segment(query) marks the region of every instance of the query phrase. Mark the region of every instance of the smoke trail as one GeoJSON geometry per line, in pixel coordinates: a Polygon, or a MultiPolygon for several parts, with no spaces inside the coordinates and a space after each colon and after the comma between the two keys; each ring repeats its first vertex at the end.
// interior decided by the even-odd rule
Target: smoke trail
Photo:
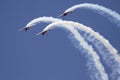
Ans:
{"type": "MultiPolygon", "coordinates": [[[[73,25],[69,24],[71,23],[67,21],[57,21],[59,22],[55,22],[47,26],[42,32],[45,32],[50,30],[56,27],[57,26],[68,29],[71,33],[72,31],[72,34],[74,34],[75,39],[79,41],[79,45],[81,45],[82,45],[83,49],[87,50],[88,56],[89,54],[88,58],[90,62],[88,64],[90,69],[94,69],[93,70],[95,74],[95,79],[100,80],[108,80],[108,77],[104,70],[104,68],[100,62],[99,57],[95,51],[93,50],[92,46],[88,45],[88,44],[84,39],[78,32],[78,31],[74,29],[73,25]],[[94,68],[93,64],[94,65],[96,66],[94,68]],[[93,65],[91,65],[92,63],[93,65]],[[98,69],[95,69],[96,68],[98,69]]],[[[80,50],[80,46],[79,47],[80,50]]]]}
{"type": "MultiPolygon", "coordinates": [[[[77,29],[82,31],[87,32],[88,35],[89,33],[90,37],[88,36],[85,37],[84,35],[85,40],[86,38],[88,42],[89,41],[94,45],[96,45],[94,46],[98,49],[99,53],[103,58],[103,59],[107,65],[112,71],[110,72],[110,76],[112,80],[119,80],[120,74],[120,59],[119,55],[118,55],[116,50],[113,48],[109,42],[110,41],[108,41],[98,33],[95,32],[90,28],[75,22],[69,21],[68,20],[65,24],[69,23],[69,25],[77,27],[77,29]]],[[[48,30],[52,28],[49,27],[45,30],[48,30]]]]}
{"type": "MultiPolygon", "coordinates": [[[[44,17],[39,17],[32,20],[23,28],[26,29],[26,30],[36,25],[41,22],[49,23],[57,21],[61,21],[63,19],[59,19],[51,17],[47,17],[43,16],[44,17]]],[[[20,28],[20,30],[21,30],[21,29],[20,28]]]]}
{"type": "MultiPolygon", "coordinates": [[[[113,55],[116,61],[120,63],[120,57],[117,50],[109,43],[110,42],[98,33],[94,31],[89,27],[87,27],[83,25],[76,22],[68,21],[70,24],[74,26],[75,24],[76,26],[76,28],[80,30],[86,31],[92,34],[92,36],[93,34],[95,38],[102,42],[102,45],[103,43],[105,47],[108,48],[108,49],[112,55],[113,55]]],[[[46,20],[47,20],[47,19],[46,18],[46,20]]],[[[58,21],[58,20],[57,19],[57,21],[58,21]]]]}
{"type": "Polygon", "coordinates": [[[92,29],[92,28],[85,26],[76,22],[70,21],[65,22],[67,23],[67,22],[73,26],[75,26],[75,28],[79,29],[77,30],[82,30],[90,33],[97,39],[101,42],[102,42],[102,45],[103,43],[105,47],[109,50],[112,55],[113,57],[114,55],[114,59],[118,62],[120,63],[120,57],[118,51],[109,43],[110,42],[98,33],[93,30],[92,29]]]}
{"type": "MultiPolygon", "coordinates": [[[[87,36],[85,37],[84,35],[85,39],[87,39],[89,41],[90,41],[94,44],[92,45],[97,45],[94,47],[98,48],[98,50],[101,56],[102,54],[103,58],[109,67],[111,67],[112,71],[111,74],[112,72],[111,77],[112,75],[112,80],[118,80],[114,78],[117,78],[115,77],[116,75],[119,76],[118,74],[120,74],[119,64],[117,63],[120,63],[120,58],[116,49],[115,50],[113,46],[112,48],[112,46],[109,42],[108,40],[107,40],[102,36],[98,33],[95,32],[90,28],[83,25],[81,25],[78,23],[73,22],[70,24],[74,26],[74,25],[78,28],[76,29],[82,30],[86,32],[88,32],[92,35],[93,35],[96,40],[97,38],[96,42],[94,39],[93,43],[91,40],[93,40],[93,38],[89,39],[86,38],[89,38],[89,36],[87,36]],[[104,45],[102,47],[99,45],[104,45]],[[100,41],[101,44],[99,44],[100,41]],[[103,47],[104,46],[106,47],[103,47]]],[[[46,23],[51,22],[62,20],[61,19],[57,19],[52,17],[40,17],[36,19],[35,19],[26,25],[28,25],[29,26],[33,24],[36,24],[42,22],[48,22],[46,23]]],[[[68,22],[70,22],[69,20],[68,22]]]]}
{"type": "Polygon", "coordinates": [[[86,8],[94,11],[100,13],[98,14],[103,15],[109,19],[110,21],[116,23],[119,27],[120,25],[120,16],[117,12],[113,11],[112,10],[107,8],[103,6],[101,6],[97,4],[88,3],[85,3],[81,4],[75,5],[71,7],[66,10],[65,10],[64,14],[68,14],[70,12],[74,11],[75,9],[82,8],[86,8]]]}
{"type": "Polygon", "coordinates": [[[102,57],[104,61],[107,65],[105,65],[111,69],[111,71],[109,70],[111,80],[119,80],[120,78],[120,63],[116,62],[116,61],[113,56],[112,54],[111,56],[111,54],[107,48],[97,39],[92,35],[89,33],[84,33],[84,37],[86,41],[87,39],[87,41],[93,43],[91,44],[95,46],[95,49],[96,47],[99,53],[102,57]]]}
{"type": "MultiPolygon", "coordinates": [[[[118,54],[117,55],[118,51],[115,49],[114,48],[111,44],[110,44],[108,40],[107,40],[102,36],[100,36],[100,34],[95,32],[90,28],[83,25],[81,26],[85,26],[81,29],[85,30],[89,29],[88,30],[89,32],[95,35],[95,37],[99,40],[109,49],[111,53],[113,53],[116,59],[116,60],[120,62],[120,58],[118,54]],[[85,28],[86,29],[84,29],[84,28],[85,28]]],[[[44,22],[49,23],[58,21],[62,21],[62,19],[59,19],[51,17],[47,17],[43,16],[45,17],[41,17],[34,19],[27,24],[25,28],[28,27],[30,28],[31,27],[37,24],[37,23],[44,22]]],[[[75,23],[78,25],[79,27],[79,23],[75,23]]],[[[78,29],[80,28],[78,27],[77,27],[78,29]]]]}

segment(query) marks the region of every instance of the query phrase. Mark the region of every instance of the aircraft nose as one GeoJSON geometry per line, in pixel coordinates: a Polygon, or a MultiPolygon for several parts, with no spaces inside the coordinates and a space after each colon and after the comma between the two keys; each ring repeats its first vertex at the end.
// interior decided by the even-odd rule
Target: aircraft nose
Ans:
{"type": "Polygon", "coordinates": [[[40,34],[44,35],[47,31],[42,31],[40,34]]]}
{"type": "Polygon", "coordinates": [[[25,27],[24,29],[26,32],[29,28],[30,27],[25,27]]]}
{"type": "Polygon", "coordinates": [[[60,17],[64,16],[64,13],[61,14],[56,17],[60,17]]]}

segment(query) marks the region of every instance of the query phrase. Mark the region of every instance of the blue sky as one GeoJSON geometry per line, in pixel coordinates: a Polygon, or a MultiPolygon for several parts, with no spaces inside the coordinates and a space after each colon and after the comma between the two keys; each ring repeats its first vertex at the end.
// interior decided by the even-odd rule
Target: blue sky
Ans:
{"type": "MultiPolygon", "coordinates": [[[[106,0],[97,1],[99,0],[49,0],[51,1],[45,0],[1,0],[0,3],[1,16],[0,21],[1,21],[0,38],[1,36],[0,45],[0,80],[89,80],[89,75],[88,70],[86,66],[86,57],[77,49],[74,46],[69,38],[69,32],[67,32],[62,29],[56,29],[51,31],[44,36],[39,36],[35,37],[36,33],[40,32],[47,24],[43,24],[37,25],[33,28],[32,28],[27,32],[23,32],[25,31],[18,32],[17,30],[23,27],[30,21],[35,18],[42,16],[51,16],[56,17],[60,14],[66,9],[76,4],[83,3],[96,3],[102,5],[115,11],[119,13],[120,13],[120,1],[118,0],[114,1],[106,0]]],[[[117,27],[116,24],[110,22],[109,20],[102,16],[92,11],[85,9],[80,9],[82,10],[77,10],[65,17],[63,17],[63,19],[76,21],[83,24],[87,26],[89,26],[109,40],[112,45],[120,52],[120,39],[119,35],[120,31],[120,28],[117,27]]]]}

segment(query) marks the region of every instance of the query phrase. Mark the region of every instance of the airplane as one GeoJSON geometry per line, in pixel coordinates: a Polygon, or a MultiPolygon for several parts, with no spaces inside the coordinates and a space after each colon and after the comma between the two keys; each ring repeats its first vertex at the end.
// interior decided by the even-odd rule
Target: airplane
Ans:
{"type": "Polygon", "coordinates": [[[42,31],[40,34],[44,35],[47,31],[42,31]]]}
{"type": "Polygon", "coordinates": [[[24,29],[26,32],[29,28],[30,27],[24,27],[24,29]]]}
{"type": "Polygon", "coordinates": [[[69,12],[65,12],[63,13],[58,16],[58,17],[65,16],[66,16],[70,13],[71,13],[71,11],[69,12]]]}
{"type": "Polygon", "coordinates": [[[25,26],[24,29],[26,31],[31,27],[33,26],[25,26]]]}
{"type": "Polygon", "coordinates": [[[27,31],[30,27],[24,27],[22,28],[17,31],[22,31],[23,30],[27,31]]]}

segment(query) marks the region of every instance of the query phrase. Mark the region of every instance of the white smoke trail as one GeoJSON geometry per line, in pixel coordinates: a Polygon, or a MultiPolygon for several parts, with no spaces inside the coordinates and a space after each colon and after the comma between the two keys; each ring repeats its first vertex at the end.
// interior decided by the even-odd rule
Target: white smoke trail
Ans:
{"type": "MultiPolygon", "coordinates": [[[[28,29],[36,25],[41,22],[49,23],[57,21],[62,21],[62,19],[57,19],[57,18],[42,16],[44,17],[39,17],[32,20],[25,26],[24,29],[28,29]]],[[[23,29],[23,28],[19,30],[19,31],[23,29]]]]}
{"type": "MultiPolygon", "coordinates": [[[[50,23],[50,22],[62,21],[61,19],[57,19],[52,17],[39,17],[39,18],[34,19],[27,24],[25,28],[29,28],[37,24],[37,23],[40,23],[40,22],[47,22],[47,23],[50,23]]],[[[94,68],[91,64],[91,62],[89,66],[90,67],[90,65],[92,66],[91,69],[94,68]]],[[[101,68],[101,71],[103,69],[104,72],[104,68],[101,68]]],[[[97,73],[96,76],[97,76],[97,73]]],[[[100,62],[98,61],[98,62],[100,62]]],[[[101,66],[102,67],[102,65],[101,66]]],[[[103,74],[102,72],[101,72],[103,74]]],[[[97,54],[96,54],[97,55],[97,54]]],[[[104,73],[105,74],[105,73],[104,73]]]]}
{"type": "MultiPolygon", "coordinates": [[[[116,59],[116,60],[120,62],[120,58],[118,54],[117,55],[118,51],[108,42],[110,41],[106,40],[102,35],[101,37],[99,33],[95,33],[92,29],[88,27],[84,27],[83,30],[87,30],[88,29],[90,30],[88,31],[94,35],[96,36],[94,37],[101,41],[104,45],[105,46],[108,48],[111,53],[113,53],[116,59]],[[84,29],[84,28],[85,28],[86,29],[84,29]]],[[[37,24],[37,23],[44,22],[49,23],[58,21],[62,21],[62,19],[59,19],[51,17],[40,17],[35,19],[34,19],[27,24],[25,28],[27,27],[31,27],[37,24]]],[[[78,23],[78,25],[79,25],[79,24],[78,23]]],[[[78,28],[79,30],[79,27],[78,28]]]]}
{"type": "Polygon", "coordinates": [[[99,57],[95,51],[93,50],[92,46],[88,45],[88,44],[84,39],[78,32],[79,31],[75,30],[73,26],[76,26],[72,24],[71,26],[71,22],[65,21],[57,21],[59,22],[55,22],[47,26],[42,32],[45,32],[50,30],[56,27],[57,26],[65,28],[72,32],[72,34],[74,34],[75,39],[77,39],[78,40],[80,45],[82,45],[85,50],[87,50],[87,52],[89,56],[88,58],[90,62],[89,63],[89,67],[93,69],[94,71],[96,66],[97,70],[95,72],[95,78],[98,80],[108,80],[108,77],[104,70],[104,68],[100,62],[99,57]],[[90,64],[93,64],[94,62],[95,67],[91,67],[92,65],[90,64]],[[91,63],[91,57],[93,61],[91,63]]]}
{"type": "Polygon", "coordinates": [[[100,13],[98,14],[103,15],[107,17],[110,21],[116,23],[119,27],[120,25],[120,16],[117,12],[113,11],[112,10],[107,8],[103,6],[101,6],[97,4],[88,3],[85,3],[81,4],[75,5],[71,7],[66,10],[65,10],[64,14],[67,13],[74,11],[75,9],[82,8],[86,8],[94,11],[100,13]]]}
{"type": "Polygon", "coordinates": [[[111,54],[107,48],[101,43],[103,42],[101,42],[92,35],[89,33],[84,33],[84,37],[86,41],[87,39],[87,41],[93,43],[91,44],[95,46],[95,49],[96,47],[99,53],[102,57],[104,61],[107,65],[106,66],[112,70],[109,70],[111,80],[119,80],[120,78],[120,63],[116,62],[116,60],[115,60],[113,55],[111,55],[111,54]]]}
{"type": "MultiPolygon", "coordinates": [[[[112,46],[109,42],[108,40],[107,40],[102,36],[98,33],[95,32],[90,28],[83,25],[78,24],[80,23],[74,23],[74,22],[70,24],[74,26],[74,25],[80,30],[84,30],[82,31],[88,32],[96,38],[94,39],[98,39],[98,41],[92,41],[94,42],[90,41],[94,44],[92,45],[97,45],[95,47],[97,47],[99,52],[103,57],[103,58],[109,67],[111,67],[112,71],[111,77],[112,76],[113,77],[117,75],[115,74],[120,74],[119,64],[117,63],[120,63],[120,58],[116,49],[115,50],[113,46],[112,48],[112,46]],[[105,48],[98,46],[98,43],[100,46],[99,42],[101,42],[101,46],[102,44],[106,47],[105,48]],[[108,49],[105,49],[106,48],[108,49]]],[[[61,19],[57,19],[52,17],[40,17],[36,19],[35,19],[29,23],[28,23],[26,27],[31,25],[34,24],[34,25],[41,22],[45,22],[49,23],[47,22],[51,23],[49,22],[61,21],[61,19]]],[[[93,38],[89,39],[88,39],[88,41],[93,40],[93,38]]],[[[114,78],[113,78],[112,80],[118,80],[114,78]]],[[[85,39],[87,39],[87,37],[90,38],[89,37],[88,35],[85,39]]]]}
{"type": "MultiPolygon", "coordinates": [[[[111,53],[113,53],[117,61],[120,62],[120,58],[118,54],[118,51],[110,44],[108,40],[107,40],[102,36],[98,33],[93,31],[92,29],[83,25],[81,25],[85,27],[81,28],[84,30],[88,30],[88,32],[89,32],[95,36],[95,38],[96,38],[101,41],[104,45],[105,46],[108,48],[111,53]]],[[[28,27],[30,28],[31,27],[37,24],[37,23],[44,22],[49,23],[58,21],[62,21],[62,19],[59,19],[51,17],[47,17],[43,16],[45,17],[41,17],[34,19],[27,24],[25,28],[28,27]]],[[[75,23],[78,25],[79,26],[79,23],[75,23]]],[[[80,29],[78,26],[77,28],[80,29]]]]}
{"type": "MultiPolygon", "coordinates": [[[[90,47],[90,50],[92,50],[93,54],[94,54],[93,57],[95,57],[95,58],[93,58],[95,62],[96,61],[96,65],[94,66],[94,62],[93,61],[91,61],[92,59],[90,59],[91,57],[89,57],[90,55],[88,57],[89,58],[89,63],[88,66],[89,66],[90,70],[93,69],[93,72],[98,70],[97,69],[95,70],[95,68],[97,66],[97,68],[98,68],[101,74],[103,76],[103,80],[108,80],[107,74],[105,73],[104,68],[100,62],[99,60],[99,57],[95,51],[93,51],[92,47],[90,47]],[[98,66],[98,65],[100,65],[98,66]],[[96,56],[96,57],[95,57],[96,56]],[[93,62],[93,63],[92,62],[93,62]]],[[[37,24],[37,23],[40,23],[40,22],[47,22],[47,23],[50,23],[51,22],[63,21],[61,19],[53,18],[53,17],[39,17],[39,18],[34,19],[28,23],[25,28],[27,27],[29,27],[29,28],[37,24]]],[[[77,37],[79,37],[80,36],[81,38],[78,39],[83,39],[76,30],[72,29],[72,26],[69,25],[69,27],[71,27],[70,29],[72,29],[73,31],[77,32],[77,34],[78,36],[77,37]]],[[[95,75],[97,79],[99,77],[100,80],[100,77],[99,76],[100,74],[95,72],[95,75]]],[[[87,45],[87,47],[90,46],[87,44],[87,42],[85,42],[84,40],[81,40],[82,41],[81,43],[83,43],[84,44],[85,43],[87,45]]],[[[86,48],[86,46],[83,47],[86,48]]],[[[79,48],[80,48],[80,45],[79,48]]],[[[67,25],[68,26],[68,25],[67,25]]],[[[91,53],[91,52],[90,52],[91,53]]]]}
{"type": "MultiPolygon", "coordinates": [[[[93,31],[91,28],[85,26],[75,22],[69,21],[68,20],[65,24],[69,23],[69,25],[77,27],[78,30],[81,30],[86,32],[90,34],[89,35],[92,35],[93,37],[90,36],[90,40],[89,37],[89,36],[84,37],[87,39],[87,37],[89,41],[92,42],[93,46],[94,44],[95,46],[98,50],[100,54],[103,58],[103,60],[108,64],[106,65],[112,69],[112,70],[110,74],[110,75],[112,79],[113,80],[119,80],[120,74],[120,58],[118,54],[116,49],[113,48],[111,44],[110,44],[108,40],[107,40],[102,36],[98,33],[93,31]],[[93,40],[96,39],[98,40],[93,40]]],[[[50,29],[52,28],[49,27],[45,30],[50,29]]]]}
{"type": "Polygon", "coordinates": [[[101,42],[102,42],[102,45],[103,43],[105,47],[108,48],[108,49],[110,52],[114,57],[116,61],[120,63],[120,57],[118,51],[109,43],[110,42],[98,33],[94,31],[89,27],[87,27],[83,25],[76,22],[71,21],[67,21],[70,22],[68,23],[74,26],[76,26],[77,29],[89,32],[90,33],[93,35],[95,35],[93,36],[97,39],[101,42]]]}

